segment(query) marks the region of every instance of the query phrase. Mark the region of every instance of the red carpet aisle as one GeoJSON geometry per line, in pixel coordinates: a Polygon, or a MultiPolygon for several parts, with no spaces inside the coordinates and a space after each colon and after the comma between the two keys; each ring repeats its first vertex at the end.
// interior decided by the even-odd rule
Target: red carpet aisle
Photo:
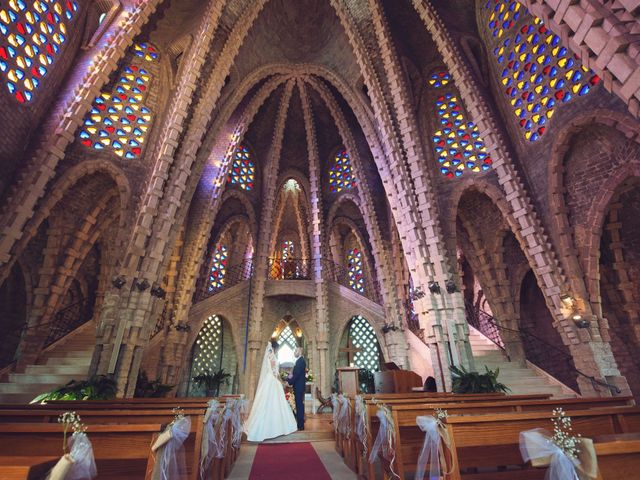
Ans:
{"type": "Polygon", "coordinates": [[[254,461],[251,469],[250,480],[286,479],[291,480],[301,479],[308,480],[330,480],[331,478],[310,442],[300,443],[262,444],[258,446],[254,461]]]}

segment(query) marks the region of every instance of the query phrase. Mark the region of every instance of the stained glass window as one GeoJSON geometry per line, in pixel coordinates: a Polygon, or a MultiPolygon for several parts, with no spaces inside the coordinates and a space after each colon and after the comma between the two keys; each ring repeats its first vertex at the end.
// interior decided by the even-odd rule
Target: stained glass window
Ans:
{"type": "Polygon", "coordinates": [[[513,28],[520,17],[521,13],[527,10],[516,0],[487,0],[485,7],[493,12],[489,15],[489,29],[491,30],[493,37],[500,38],[504,35],[503,34],[513,28]]]}
{"type": "Polygon", "coordinates": [[[223,287],[227,264],[228,251],[226,245],[218,245],[215,250],[211,263],[209,274],[208,290],[211,292],[219,289],[223,287]]]}
{"type": "Polygon", "coordinates": [[[286,261],[287,260],[294,254],[294,244],[292,240],[286,240],[283,242],[282,259],[282,260],[286,261]]]}
{"type": "Polygon", "coordinates": [[[349,284],[352,289],[363,294],[364,290],[364,284],[363,265],[362,252],[357,248],[350,250],[347,257],[348,266],[349,284]]]}
{"type": "Polygon", "coordinates": [[[134,60],[123,68],[112,88],[108,91],[103,91],[94,101],[91,109],[84,122],[84,127],[80,132],[81,144],[99,150],[109,149],[117,155],[126,159],[133,159],[140,156],[152,119],[152,112],[145,104],[149,91],[152,76],[146,65],[158,60],[158,53],[152,45],[141,43],[133,46],[134,60]]]}
{"type": "Polygon", "coordinates": [[[356,352],[354,359],[354,365],[360,368],[364,368],[369,370],[375,372],[380,370],[380,351],[378,341],[374,329],[362,315],[352,317],[349,328],[349,337],[354,347],[360,351],[356,352]]]}
{"type": "Polygon", "coordinates": [[[46,0],[27,1],[23,0],[9,0],[6,7],[0,6],[0,33],[2,37],[0,41],[0,71],[4,73],[6,85],[10,93],[21,103],[26,103],[32,100],[35,92],[41,85],[44,78],[52,67],[67,38],[67,29],[75,17],[78,9],[77,1],[71,0],[62,1],[46,0]]]}
{"type": "Polygon", "coordinates": [[[329,173],[329,183],[331,192],[339,192],[343,190],[350,189],[356,186],[356,181],[352,171],[349,155],[346,150],[342,150],[337,153],[329,173]]]}
{"type": "Polygon", "coordinates": [[[211,315],[206,320],[196,339],[192,368],[192,374],[194,376],[207,371],[214,373],[220,369],[220,360],[222,356],[223,325],[221,317],[217,315],[211,315]]]}
{"type": "Polygon", "coordinates": [[[255,172],[255,166],[252,160],[249,152],[247,148],[243,146],[238,146],[236,150],[232,167],[230,174],[228,178],[228,182],[233,185],[237,185],[241,188],[248,191],[253,189],[255,172]]]}
{"type": "MultiPolygon", "coordinates": [[[[545,132],[548,122],[552,117],[557,106],[570,100],[575,97],[587,95],[592,87],[599,83],[600,79],[594,72],[583,66],[579,58],[562,45],[560,37],[551,32],[540,19],[530,16],[510,35],[501,40],[493,51],[495,58],[501,69],[501,81],[505,94],[509,99],[514,113],[526,139],[533,142],[539,139],[545,132]]],[[[513,0],[488,0],[485,7],[493,11],[489,17],[489,29],[498,20],[498,34],[493,30],[495,38],[501,38],[505,32],[513,27],[513,23],[524,9],[515,7],[513,0]],[[513,12],[512,16],[501,21],[500,15],[507,12],[513,12]],[[501,23],[505,23],[509,28],[500,27],[501,23]]]]}
{"type": "Polygon", "coordinates": [[[445,71],[440,71],[433,74],[429,80],[429,85],[437,91],[435,103],[437,115],[438,127],[433,137],[434,148],[440,165],[440,172],[449,178],[458,177],[469,171],[476,173],[490,169],[492,160],[480,135],[478,127],[468,119],[449,73],[445,71]]]}

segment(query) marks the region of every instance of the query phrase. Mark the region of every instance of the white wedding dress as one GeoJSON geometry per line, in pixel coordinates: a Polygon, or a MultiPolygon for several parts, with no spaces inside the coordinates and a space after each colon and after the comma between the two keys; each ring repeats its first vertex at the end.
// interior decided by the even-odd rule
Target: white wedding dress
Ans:
{"type": "Polygon", "coordinates": [[[284,390],[279,378],[279,370],[277,360],[270,344],[268,344],[263,361],[259,380],[250,415],[245,425],[248,441],[258,442],[268,439],[292,433],[297,430],[297,424],[291,408],[285,397],[284,390]]]}

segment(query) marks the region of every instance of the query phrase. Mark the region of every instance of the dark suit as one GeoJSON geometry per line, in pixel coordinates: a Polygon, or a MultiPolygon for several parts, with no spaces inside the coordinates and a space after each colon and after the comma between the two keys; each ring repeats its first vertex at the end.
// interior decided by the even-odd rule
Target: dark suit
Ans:
{"type": "Polygon", "coordinates": [[[303,357],[301,355],[296,361],[291,376],[288,380],[288,382],[293,388],[295,397],[296,409],[296,420],[298,429],[304,429],[304,402],[306,379],[306,363],[303,357]]]}

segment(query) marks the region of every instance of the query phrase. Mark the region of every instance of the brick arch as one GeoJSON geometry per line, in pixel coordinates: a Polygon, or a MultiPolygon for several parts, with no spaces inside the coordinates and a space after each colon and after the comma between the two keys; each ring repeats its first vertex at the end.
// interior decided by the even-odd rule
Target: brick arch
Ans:
{"type": "Polygon", "coordinates": [[[602,226],[607,207],[617,186],[629,176],[637,176],[640,169],[639,164],[628,164],[614,173],[595,193],[588,216],[585,232],[592,232],[591,239],[586,249],[583,265],[578,264],[578,257],[575,253],[574,230],[569,221],[564,194],[565,158],[571,146],[571,138],[581,133],[584,128],[600,125],[614,129],[640,145],[640,125],[629,121],[629,116],[616,112],[602,109],[588,112],[575,118],[557,133],[552,148],[548,172],[549,202],[553,225],[558,239],[558,247],[561,257],[569,271],[574,271],[569,280],[577,294],[584,298],[591,298],[591,305],[595,304],[593,299],[599,296],[598,282],[593,282],[598,273],[597,263],[593,256],[599,251],[602,226]],[[580,278],[585,278],[581,283],[580,278]]]}

